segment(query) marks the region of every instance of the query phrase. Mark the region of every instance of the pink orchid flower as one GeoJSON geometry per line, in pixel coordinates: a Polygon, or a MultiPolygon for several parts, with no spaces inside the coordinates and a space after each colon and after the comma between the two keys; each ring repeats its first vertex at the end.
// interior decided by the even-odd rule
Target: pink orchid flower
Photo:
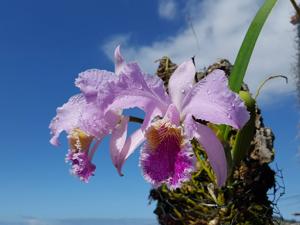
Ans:
{"type": "Polygon", "coordinates": [[[115,52],[115,58],[116,64],[115,69],[115,73],[103,70],[93,69],[80,73],[74,84],[81,90],[81,93],[71,97],[62,107],[57,108],[57,114],[52,120],[49,127],[51,131],[52,137],[50,143],[58,147],[59,143],[58,138],[63,131],[67,132],[69,144],[69,150],[65,160],[71,162],[71,173],[77,176],[84,182],[88,182],[89,178],[94,174],[96,167],[92,162],[92,159],[102,139],[107,135],[111,133],[118,133],[118,127],[129,119],[121,115],[121,111],[115,111],[109,110],[104,113],[104,108],[109,102],[100,101],[110,95],[107,89],[108,84],[118,79],[118,76],[121,72],[122,68],[117,65],[121,65],[118,51],[119,51],[118,47],[115,52]]]}
{"type": "Polygon", "coordinates": [[[108,88],[110,95],[105,98],[110,100],[106,112],[138,107],[145,112],[145,118],[141,128],[136,131],[127,139],[127,132],[128,120],[123,120],[117,131],[112,134],[110,150],[114,164],[120,174],[125,160],[144,142],[141,152],[140,163],[145,179],[155,187],[165,184],[172,189],[180,187],[183,182],[189,179],[194,168],[195,158],[190,141],[194,138],[200,143],[206,152],[210,163],[216,175],[218,185],[223,186],[227,178],[227,163],[223,147],[213,131],[207,126],[196,121],[195,119],[207,121],[214,124],[226,124],[238,129],[242,128],[249,119],[249,113],[238,95],[229,89],[227,78],[222,70],[215,70],[196,84],[195,79],[196,70],[192,59],[181,64],[170,78],[168,86],[169,93],[167,94],[164,88],[163,83],[158,77],[144,74],[136,63],[126,64],[118,49],[118,67],[123,68],[117,80],[110,83],[108,88]]]}

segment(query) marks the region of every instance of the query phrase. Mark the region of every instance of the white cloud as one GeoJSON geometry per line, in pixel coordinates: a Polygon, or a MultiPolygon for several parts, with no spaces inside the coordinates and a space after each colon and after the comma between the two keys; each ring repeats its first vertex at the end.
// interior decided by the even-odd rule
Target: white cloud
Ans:
{"type": "MultiPolygon", "coordinates": [[[[128,60],[137,60],[145,71],[154,73],[156,67],[155,60],[167,55],[177,63],[181,62],[192,56],[196,55],[196,61],[198,70],[214,62],[220,58],[226,58],[233,62],[249,25],[259,7],[258,1],[248,0],[220,0],[212,1],[206,0],[202,1],[188,0],[186,7],[186,13],[190,18],[197,36],[199,45],[197,45],[197,40],[188,23],[177,33],[175,33],[164,40],[154,42],[148,45],[136,46],[130,44],[130,40],[128,35],[123,36],[120,34],[118,38],[122,37],[126,44],[122,51],[128,60]]],[[[268,102],[284,95],[291,94],[295,89],[295,81],[293,73],[293,66],[296,60],[295,35],[295,28],[289,23],[289,19],[293,12],[293,10],[288,1],[278,1],[277,5],[272,12],[265,25],[255,48],[246,76],[246,81],[249,85],[252,92],[255,92],[260,82],[270,75],[279,74],[285,75],[289,77],[289,84],[287,85],[281,80],[274,80],[268,83],[263,90],[260,99],[268,102]]],[[[116,40],[113,36],[111,40],[103,45],[105,52],[111,56],[113,51],[111,44],[116,40]]]]}
{"type": "Polygon", "coordinates": [[[175,18],[177,11],[177,5],[175,1],[176,0],[159,0],[158,11],[159,16],[162,18],[169,20],[171,20],[175,18]]]}
{"type": "Polygon", "coordinates": [[[27,225],[49,225],[49,223],[46,223],[46,222],[36,218],[32,217],[28,217],[26,218],[25,216],[24,221],[24,223],[27,225]]]}

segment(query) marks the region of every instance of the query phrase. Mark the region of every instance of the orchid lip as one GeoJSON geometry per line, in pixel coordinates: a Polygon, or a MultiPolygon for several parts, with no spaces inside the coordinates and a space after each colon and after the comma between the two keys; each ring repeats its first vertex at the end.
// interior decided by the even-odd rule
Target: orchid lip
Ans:
{"type": "Polygon", "coordinates": [[[145,135],[147,140],[142,150],[140,160],[140,166],[142,167],[144,178],[155,187],[165,184],[171,189],[174,189],[181,186],[183,182],[189,180],[191,171],[194,171],[194,160],[191,147],[188,141],[184,139],[182,128],[181,126],[177,126],[164,119],[162,119],[152,124],[147,130],[145,135]]]}
{"type": "Polygon", "coordinates": [[[94,174],[96,167],[90,160],[88,156],[87,152],[77,152],[75,153],[71,150],[70,149],[68,153],[66,156],[66,161],[69,162],[70,162],[71,166],[70,173],[75,176],[79,177],[82,182],[88,183],[89,180],[91,176],[94,176],[94,174]]]}
{"type": "Polygon", "coordinates": [[[71,166],[70,173],[75,176],[79,176],[80,180],[87,183],[92,175],[93,177],[96,167],[92,162],[93,156],[100,142],[101,141],[97,140],[92,148],[91,147],[92,142],[95,138],[92,136],[87,134],[79,128],[74,128],[68,136],[70,148],[66,156],[66,162],[70,162],[71,166]]]}
{"type": "Polygon", "coordinates": [[[75,152],[79,152],[88,151],[90,148],[90,146],[94,138],[94,137],[85,133],[85,132],[78,128],[76,128],[72,130],[68,137],[69,141],[70,149],[75,152]]]}

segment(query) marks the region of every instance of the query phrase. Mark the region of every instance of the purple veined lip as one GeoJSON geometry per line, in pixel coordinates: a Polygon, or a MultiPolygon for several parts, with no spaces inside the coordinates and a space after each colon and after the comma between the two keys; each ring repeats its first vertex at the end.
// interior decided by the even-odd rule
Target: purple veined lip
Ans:
{"type": "Polygon", "coordinates": [[[181,186],[181,183],[190,179],[191,173],[194,169],[195,158],[193,156],[192,146],[187,141],[186,144],[183,135],[182,128],[170,123],[170,122],[163,120],[157,121],[148,128],[146,132],[146,142],[142,149],[140,159],[140,164],[145,179],[155,187],[159,187],[163,183],[167,185],[171,190],[181,186]]]}

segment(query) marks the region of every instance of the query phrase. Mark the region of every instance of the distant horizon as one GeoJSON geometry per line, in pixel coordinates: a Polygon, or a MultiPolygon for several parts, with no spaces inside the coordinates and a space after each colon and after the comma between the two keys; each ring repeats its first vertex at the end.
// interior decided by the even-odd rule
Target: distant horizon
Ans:
{"type": "MultiPolygon", "coordinates": [[[[88,225],[142,225],[159,225],[158,221],[156,219],[152,218],[82,218],[48,219],[41,219],[30,217],[24,217],[19,220],[0,220],[0,225],[88,225]]],[[[299,220],[295,219],[288,219],[282,218],[286,222],[300,222],[300,217],[299,220]]],[[[280,220],[282,219],[278,217],[274,217],[274,219],[278,219],[280,220]]]]}
{"type": "Polygon", "coordinates": [[[158,225],[157,220],[153,218],[78,218],[50,219],[43,219],[31,217],[23,217],[23,218],[12,220],[0,220],[0,225],[88,225],[142,225],[158,225]]]}

